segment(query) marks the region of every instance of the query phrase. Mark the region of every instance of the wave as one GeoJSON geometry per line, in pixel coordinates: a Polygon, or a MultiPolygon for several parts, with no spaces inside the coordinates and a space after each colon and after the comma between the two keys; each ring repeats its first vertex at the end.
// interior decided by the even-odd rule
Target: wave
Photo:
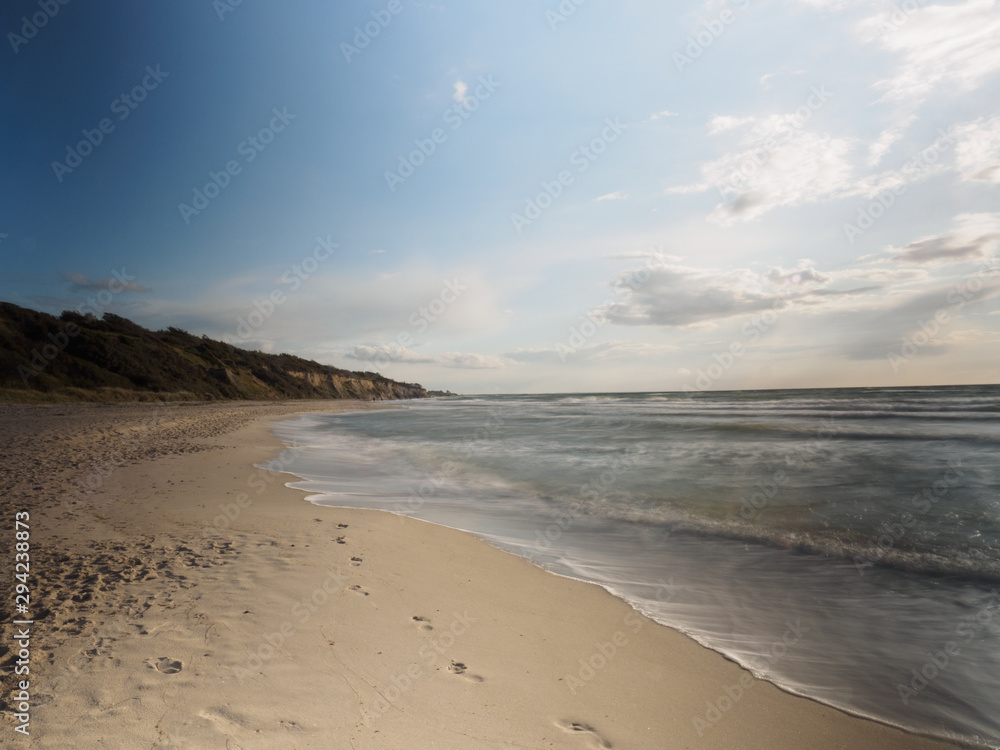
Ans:
{"type": "Polygon", "coordinates": [[[683,534],[755,544],[799,554],[820,555],[854,567],[862,575],[867,568],[878,566],[905,572],[934,576],[955,576],[977,582],[1000,583],[1000,550],[988,546],[952,548],[941,545],[935,546],[906,538],[905,531],[897,537],[887,531],[876,537],[846,530],[840,531],[826,529],[822,531],[779,529],[734,520],[705,518],[677,508],[646,508],[608,505],[598,501],[579,500],[573,502],[551,517],[565,523],[565,519],[585,515],[593,519],[602,519],[659,528],[662,538],[668,538],[672,534],[683,534]],[[907,547],[896,546],[905,541],[907,547]]]}

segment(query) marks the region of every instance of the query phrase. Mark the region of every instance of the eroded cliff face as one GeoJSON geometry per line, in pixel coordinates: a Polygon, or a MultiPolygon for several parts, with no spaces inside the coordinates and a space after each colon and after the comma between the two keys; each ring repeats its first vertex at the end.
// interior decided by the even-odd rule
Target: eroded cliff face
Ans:
{"type": "Polygon", "coordinates": [[[364,400],[381,400],[423,398],[428,396],[427,390],[418,385],[404,384],[384,379],[366,380],[329,374],[288,371],[289,375],[304,380],[319,391],[329,393],[331,398],[356,398],[364,400]]]}

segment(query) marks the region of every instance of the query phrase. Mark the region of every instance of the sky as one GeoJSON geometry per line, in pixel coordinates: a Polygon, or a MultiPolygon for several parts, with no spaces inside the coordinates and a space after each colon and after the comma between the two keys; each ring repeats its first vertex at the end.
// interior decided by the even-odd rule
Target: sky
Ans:
{"type": "Polygon", "coordinates": [[[617,0],[396,0],[338,3],[315,0],[211,0],[85,3],[80,0],[10,0],[0,12],[5,75],[0,80],[0,300],[55,314],[67,309],[121,315],[156,331],[170,326],[266,352],[288,352],[337,366],[461,393],[611,392],[995,383],[1000,361],[1000,0],[874,2],[846,0],[617,0]]]}

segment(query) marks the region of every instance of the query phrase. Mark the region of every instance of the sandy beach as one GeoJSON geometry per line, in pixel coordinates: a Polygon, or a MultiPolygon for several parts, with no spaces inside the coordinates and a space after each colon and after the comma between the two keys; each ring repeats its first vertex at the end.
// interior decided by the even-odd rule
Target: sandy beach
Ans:
{"type": "MultiPolygon", "coordinates": [[[[290,449],[270,434],[269,423],[297,413],[382,407],[359,401],[180,405],[0,405],[1,481],[5,510],[4,555],[12,563],[14,513],[30,514],[31,608],[28,736],[17,732],[16,649],[11,578],[4,579],[2,745],[37,748],[351,748],[536,749],[547,748],[897,748],[901,750],[954,747],[846,714],[782,691],[685,636],[652,622],[597,586],[556,576],[463,532],[385,513],[314,506],[284,484],[291,476],[254,467],[290,449]]],[[[787,643],[800,636],[790,621],[787,643]]]]}

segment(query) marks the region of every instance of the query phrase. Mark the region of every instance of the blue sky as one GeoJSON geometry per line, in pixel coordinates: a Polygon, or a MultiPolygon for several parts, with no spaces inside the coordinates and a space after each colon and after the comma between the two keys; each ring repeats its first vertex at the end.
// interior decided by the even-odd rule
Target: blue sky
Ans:
{"type": "Polygon", "coordinates": [[[1000,278],[995,261],[1000,225],[1000,9],[997,0],[885,3],[832,0],[657,2],[309,2],[69,3],[16,1],[0,13],[6,41],[0,137],[5,145],[0,197],[0,299],[53,313],[83,307],[120,314],[155,329],[173,326],[264,351],[288,351],[335,365],[465,393],[710,389],[996,382],[1000,328],[1000,278]]]}

